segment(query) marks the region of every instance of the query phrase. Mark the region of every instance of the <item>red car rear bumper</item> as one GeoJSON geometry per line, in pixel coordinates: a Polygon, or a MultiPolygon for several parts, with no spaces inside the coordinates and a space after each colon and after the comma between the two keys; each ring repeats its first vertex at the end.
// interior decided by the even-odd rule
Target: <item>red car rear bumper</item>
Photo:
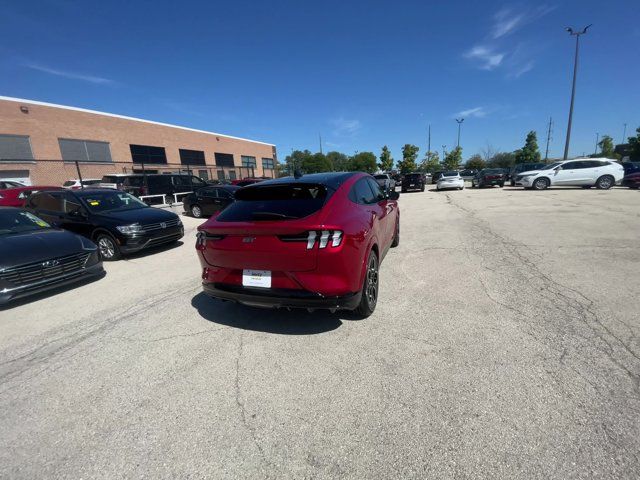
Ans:
{"type": "Polygon", "coordinates": [[[342,309],[353,310],[359,305],[361,298],[361,292],[340,296],[326,296],[304,290],[290,289],[266,289],[227,284],[209,283],[204,282],[203,287],[204,292],[210,296],[223,300],[235,302],[251,306],[274,308],[309,308],[332,309],[342,309]]]}

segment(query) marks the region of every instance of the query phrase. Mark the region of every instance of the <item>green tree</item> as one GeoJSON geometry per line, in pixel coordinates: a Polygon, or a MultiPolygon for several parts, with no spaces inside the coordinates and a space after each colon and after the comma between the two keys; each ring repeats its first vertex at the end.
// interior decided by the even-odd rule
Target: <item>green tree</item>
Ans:
{"type": "Polygon", "coordinates": [[[467,169],[471,169],[480,170],[486,167],[486,163],[480,154],[475,154],[468,159],[465,165],[467,169]]]}
{"type": "Polygon", "coordinates": [[[443,166],[448,170],[454,170],[458,168],[462,161],[462,148],[458,146],[447,153],[443,162],[443,166]]]}
{"type": "Polygon", "coordinates": [[[593,155],[593,157],[601,157],[615,159],[616,155],[614,151],[614,147],[613,138],[608,135],[603,135],[602,139],[597,144],[600,150],[600,152],[593,155]]]}
{"type": "Polygon", "coordinates": [[[537,135],[535,131],[530,131],[527,135],[524,147],[520,149],[515,152],[515,164],[530,163],[539,163],[541,160],[541,155],[538,148],[537,139],[537,135]]]}
{"type": "Polygon", "coordinates": [[[331,162],[334,171],[350,171],[350,164],[349,157],[342,153],[335,151],[331,151],[326,154],[327,159],[331,162]]]}
{"type": "Polygon", "coordinates": [[[514,165],[515,161],[515,154],[511,152],[498,152],[491,157],[487,163],[488,166],[494,168],[510,168],[514,165]]]}
{"type": "Polygon", "coordinates": [[[325,155],[321,153],[316,153],[303,159],[301,169],[306,174],[332,171],[332,165],[325,155]]]}
{"type": "Polygon", "coordinates": [[[402,148],[402,153],[403,157],[402,161],[398,162],[398,167],[401,173],[404,174],[415,172],[417,169],[416,160],[418,155],[419,147],[411,144],[405,144],[402,148]]]}
{"type": "Polygon", "coordinates": [[[628,137],[629,148],[630,154],[630,161],[640,161],[640,127],[636,129],[636,137],[628,137]]]}
{"type": "Polygon", "coordinates": [[[360,152],[351,157],[350,162],[350,170],[357,171],[361,171],[369,173],[373,173],[377,170],[376,157],[374,153],[370,152],[360,152]]]}
{"type": "Polygon", "coordinates": [[[379,169],[383,171],[390,171],[393,167],[394,160],[389,149],[385,144],[382,149],[380,156],[380,160],[378,164],[379,169]]]}
{"type": "Polygon", "coordinates": [[[432,173],[441,169],[440,159],[438,152],[427,152],[427,157],[421,161],[418,167],[418,171],[425,173],[432,173]]]}
{"type": "Polygon", "coordinates": [[[308,150],[295,150],[285,158],[285,165],[284,170],[287,175],[293,175],[296,169],[302,170],[302,165],[311,158],[313,154],[308,150]]]}

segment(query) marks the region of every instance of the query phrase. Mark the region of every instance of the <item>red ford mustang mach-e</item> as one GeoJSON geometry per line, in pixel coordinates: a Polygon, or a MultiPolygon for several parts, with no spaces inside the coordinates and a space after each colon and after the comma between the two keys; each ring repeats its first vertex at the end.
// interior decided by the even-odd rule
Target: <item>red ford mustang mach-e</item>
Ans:
{"type": "Polygon", "coordinates": [[[396,192],[384,193],[373,177],[363,173],[321,173],[264,181],[236,191],[234,203],[199,227],[196,246],[202,267],[204,292],[213,297],[258,307],[298,307],[310,309],[340,309],[355,310],[361,316],[368,316],[375,310],[379,288],[379,265],[389,248],[399,244],[399,212],[396,192]]]}

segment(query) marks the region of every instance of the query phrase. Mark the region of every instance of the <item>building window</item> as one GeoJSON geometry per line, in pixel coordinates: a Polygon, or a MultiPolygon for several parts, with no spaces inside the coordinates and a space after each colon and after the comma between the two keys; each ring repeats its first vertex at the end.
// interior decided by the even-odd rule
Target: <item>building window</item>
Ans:
{"type": "Polygon", "coordinates": [[[229,180],[236,180],[236,174],[235,170],[232,170],[228,172],[228,176],[229,180]]]}
{"type": "Polygon", "coordinates": [[[202,180],[207,181],[209,180],[209,172],[206,170],[198,170],[198,175],[202,180]]]}
{"type": "Polygon", "coordinates": [[[112,160],[109,143],[105,142],[83,140],[67,139],[58,138],[62,159],[66,161],[93,162],[102,163],[112,163],[112,160]]]}
{"type": "Polygon", "coordinates": [[[179,152],[181,163],[185,165],[205,165],[205,155],[203,151],[191,150],[183,149],[179,149],[179,152]]]}
{"type": "Polygon", "coordinates": [[[4,134],[0,134],[0,160],[8,160],[15,161],[20,160],[33,161],[34,159],[29,136],[4,134]]]}
{"type": "Polygon", "coordinates": [[[252,156],[241,156],[242,166],[243,167],[256,167],[256,158],[252,156]]]}
{"type": "Polygon", "coordinates": [[[264,158],[263,156],[262,161],[262,165],[263,169],[274,169],[274,162],[273,158],[264,158]]]}
{"type": "Polygon", "coordinates": [[[167,163],[165,148],[161,147],[141,145],[135,145],[131,144],[130,147],[133,163],[165,164],[167,163]]]}
{"type": "Polygon", "coordinates": [[[234,167],[234,161],[233,154],[221,153],[216,153],[218,152],[214,153],[215,158],[215,162],[217,166],[230,167],[234,167]]]}

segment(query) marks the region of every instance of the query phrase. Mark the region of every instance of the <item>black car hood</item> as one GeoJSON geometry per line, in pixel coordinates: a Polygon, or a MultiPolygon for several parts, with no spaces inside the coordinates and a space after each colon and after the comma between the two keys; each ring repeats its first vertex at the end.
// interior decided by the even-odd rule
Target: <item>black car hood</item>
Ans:
{"type": "Polygon", "coordinates": [[[84,252],[83,246],[87,248],[96,248],[92,242],[68,231],[53,229],[35,231],[9,235],[0,235],[0,269],[9,268],[30,263],[37,262],[68,255],[84,252]]]}
{"type": "Polygon", "coordinates": [[[145,208],[108,212],[102,212],[94,214],[95,217],[100,217],[108,219],[112,221],[118,222],[124,225],[136,223],[145,224],[174,220],[179,217],[174,213],[158,208],[151,207],[145,208]]]}

